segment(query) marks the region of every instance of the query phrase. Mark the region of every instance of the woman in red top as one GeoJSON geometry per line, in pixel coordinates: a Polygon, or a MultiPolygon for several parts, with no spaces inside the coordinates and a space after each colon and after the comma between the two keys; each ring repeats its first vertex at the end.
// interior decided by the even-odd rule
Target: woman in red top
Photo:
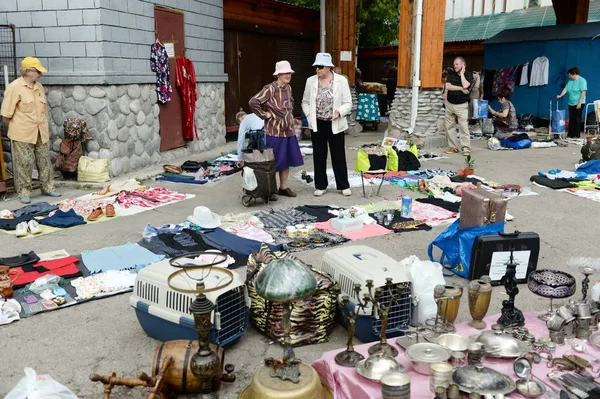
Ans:
{"type": "Polygon", "coordinates": [[[278,79],[267,85],[249,101],[250,109],[265,122],[266,147],[273,149],[277,171],[280,179],[279,195],[290,197],[297,196],[287,185],[289,174],[289,168],[303,165],[302,155],[295,132],[296,121],[293,115],[293,98],[290,83],[293,72],[289,61],[281,61],[276,63],[276,69],[273,75],[278,79]]]}

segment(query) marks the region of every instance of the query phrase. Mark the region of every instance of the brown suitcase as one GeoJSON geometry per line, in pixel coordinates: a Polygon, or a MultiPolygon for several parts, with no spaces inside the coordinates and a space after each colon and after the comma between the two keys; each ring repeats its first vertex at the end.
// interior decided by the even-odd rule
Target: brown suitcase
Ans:
{"type": "Polygon", "coordinates": [[[496,223],[504,221],[507,208],[507,199],[497,194],[489,192],[480,188],[475,189],[466,189],[462,191],[462,198],[461,203],[459,228],[462,229],[496,223]]]}

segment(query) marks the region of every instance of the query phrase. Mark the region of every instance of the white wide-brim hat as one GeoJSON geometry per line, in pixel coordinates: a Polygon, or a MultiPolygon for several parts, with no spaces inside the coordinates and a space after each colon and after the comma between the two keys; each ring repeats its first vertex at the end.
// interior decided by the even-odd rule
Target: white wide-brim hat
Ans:
{"type": "Polygon", "coordinates": [[[291,74],[295,73],[294,70],[293,71],[289,62],[284,60],[285,61],[280,61],[276,63],[276,68],[274,74],[273,72],[273,76],[276,76],[280,74],[284,74],[291,73],[291,74]]]}
{"type": "Polygon", "coordinates": [[[220,215],[210,211],[210,209],[204,206],[199,206],[194,208],[193,215],[187,217],[187,221],[206,229],[213,229],[219,227],[221,223],[220,215]]]}
{"type": "Polygon", "coordinates": [[[315,61],[312,66],[315,66],[320,65],[318,66],[334,67],[331,54],[327,53],[317,53],[315,61]]]}

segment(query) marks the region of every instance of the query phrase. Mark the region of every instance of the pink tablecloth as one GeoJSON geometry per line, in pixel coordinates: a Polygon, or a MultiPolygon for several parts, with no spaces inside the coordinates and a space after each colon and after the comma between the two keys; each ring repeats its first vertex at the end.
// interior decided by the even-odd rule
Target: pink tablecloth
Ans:
{"type": "MultiPolygon", "coordinates": [[[[334,356],[343,350],[337,350],[324,353],[321,359],[313,362],[313,366],[319,374],[322,382],[332,390],[335,399],[382,399],[380,384],[361,377],[354,369],[339,366],[335,363],[334,356]]],[[[404,350],[395,343],[396,337],[387,341],[401,351],[396,358],[406,369],[406,373],[411,379],[411,398],[432,398],[433,394],[429,390],[429,376],[418,374],[412,368],[410,362],[404,355],[404,350]]],[[[547,337],[548,333],[545,323],[537,318],[540,313],[526,313],[526,326],[536,338],[547,337]]],[[[515,380],[519,379],[513,373],[513,359],[490,359],[484,361],[483,365],[489,367],[507,375],[515,380]]],[[[542,379],[552,387],[559,388],[546,378],[546,374],[552,371],[546,367],[546,361],[542,360],[542,362],[534,365],[533,370],[534,375],[542,379]]],[[[470,327],[467,323],[457,325],[457,333],[466,337],[482,332],[470,327]]],[[[577,354],[591,362],[593,357],[600,357],[600,352],[591,345],[586,343],[588,353],[577,354]]],[[[558,347],[553,356],[558,358],[567,352],[574,353],[569,343],[558,347]]],[[[368,358],[368,349],[373,343],[356,346],[356,350],[368,358]]],[[[492,315],[485,319],[489,327],[497,321],[499,315],[492,315]]],[[[514,398],[524,398],[516,392],[507,397],[514,398]]],[[[579,339],[574,342],[581,342],[579,339]]]]}

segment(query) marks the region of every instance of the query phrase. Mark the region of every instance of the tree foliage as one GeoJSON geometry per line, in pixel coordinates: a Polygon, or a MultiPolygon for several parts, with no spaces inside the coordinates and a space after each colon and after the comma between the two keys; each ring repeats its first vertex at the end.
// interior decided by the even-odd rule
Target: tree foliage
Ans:
{"type": "MultiPolygon", "coordinates": [[[[360,46],[383,46],[391,44],[398,39],[399,7],[400,0],[357,0],[357,32],[360,46]]],[[[318,9],[320,5],[320,0],[281,0],[281,1],[292,4],[318,9]]],[[[325,0],[328,1],[336,1],[334,0],[325,0]]]]}

